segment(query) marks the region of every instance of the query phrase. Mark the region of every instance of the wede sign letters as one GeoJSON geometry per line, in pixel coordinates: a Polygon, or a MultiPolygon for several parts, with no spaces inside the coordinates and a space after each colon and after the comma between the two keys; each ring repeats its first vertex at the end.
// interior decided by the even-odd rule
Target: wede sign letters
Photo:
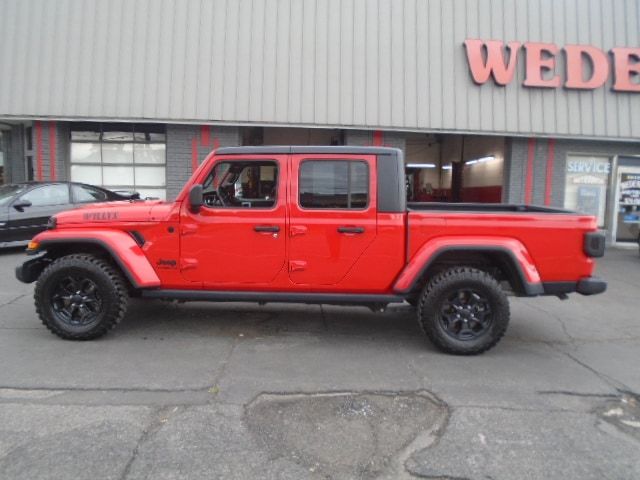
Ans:
{"type": "Polygon", "coordinates": [[[523,85],[527,87],[556,88],[563,86],[570,89],[590,90],[602,87],[607,81],[613,70],[613,90],[619,92],[640,92],[640,48],[617,47],[610,50],[612,70],[609,55],[597,47],[586,45],[567,45],[562,49],[565,57],[565,77],[561,77],[556,70],[556,60],[561,51],[555,44],[528,42],[522,44],[516,41],[508,42],[505,49],[504,41],[468,39],[464,43],[471,75],[477,84],[485,84],[492,75],[496,84],[504,86],[509,84],[513,79],[520,52],[524,50],[526,75],[523,85]]]}

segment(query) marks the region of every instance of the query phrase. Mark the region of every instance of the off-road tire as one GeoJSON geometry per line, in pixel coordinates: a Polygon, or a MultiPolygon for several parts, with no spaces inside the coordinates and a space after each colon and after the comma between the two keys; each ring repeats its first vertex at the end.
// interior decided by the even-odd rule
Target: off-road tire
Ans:
{"type": "Polygon", "coordinates": [[[470,267],[455,267],[439,273],[427,283],[422,292],[418,306],[417,313],[419,323],[426,335],[437,348],[447,353],[459,355],[474,355],[483,353],[497,344],[504,334],[507,328],[510,316],[508,299],[497,280],[486,272],[470,267]],[[481,293],[488,303],[491,311],[491,321],[486,330],[476,338],[463,340],[455,338],[448,333],[441,320],[441,312],[447,299],[460,290],[471,290],[481,293]]]}
{"type": "Polygon", "coordinates": [[[103,259],[89,254],[72,254],[57,259],[47,266],[38,279],[35,288],[34,297],[37,314],[46,328],[56,335],[64,339],[75,340],[91,340],[102,336],[115,327],[125,316],[127,309],[128,301],[127,284],[119,270],[103,259]],[[93,282],[100,297],[101,311],[94,316],[94,320],[89,325],[73,325],[66,323],[56,316],[53,305],[52,295],[62,279],[70,275],[81,275],[93,282]]]}

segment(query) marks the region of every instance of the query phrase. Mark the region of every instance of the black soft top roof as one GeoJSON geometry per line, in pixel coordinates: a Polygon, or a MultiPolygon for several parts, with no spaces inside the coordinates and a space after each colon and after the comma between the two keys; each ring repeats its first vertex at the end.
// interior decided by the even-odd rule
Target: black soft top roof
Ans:
{"type": "Polygon", "coordinates": [[[378,189],[377,208],[379,212],[394,213],[402,213],[406,211],[406,201],[403,151],[399,148],[367,146],[245,146],[241,147],[225,147],[219,148],[215,151],[216,155],[247,155],[276,154],[347,154],[376,155],[378,159],[377,166],[377,185],[378,189]]]}
{"type": "Polygon", "coordinates": [[[396,155],[401,154],[401,150],[396,148],[386,147],[362,146],[306,146],[251,146],[229,147],[222,147],[217,149],[215,154],[224,155],[266,154],[293,154],[297,153],[308,154],[363,154],[386,155],[396,155]]]}

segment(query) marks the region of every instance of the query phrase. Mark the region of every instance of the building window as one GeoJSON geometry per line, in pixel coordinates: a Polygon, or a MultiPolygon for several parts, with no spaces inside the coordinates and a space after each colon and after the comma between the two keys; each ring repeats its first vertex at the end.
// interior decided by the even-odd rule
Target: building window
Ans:
{"type": "Polygon", "coordinates": [[[25,148],[28,152],[33,150],[33,127],[26,127],[25,130],[25,148]]]}
{"type": "Polygon", "coordinates": [[[5,184],[5,153],[7,140],[6,139],[7,135],[0,130],[0,185],[5,184]]]}
{"type": "Polygon", "coordinates": [[[103,186],[114,191],[138,191],[142,197],[166,199],[166,137],[164,125],[144,124],[99,123],[76,123],[71,125],[71,181],[103,186]]]}
{"type": "Polygon", "coordinates": [[[25,158],[25,177],[27,181],[33,181],[34,179],[34,169],[33,156],[29,155],[28,154],[25,158]]]}
{"type": "Polygon", "coordinates": [[[363,209],[367,207],[368,203],[369,180],[368,165],[364,161],[330,160],[306,160],[301,163],[299,174],[299,203],[302,208],[315,209],[363,209]]]}
{"type": "Polygon", "coordinates": [[[599,227],[604,229],[606,218],[607,193],[609,183],[611,164],[610,158],[606,157],[582,156],[568,156],[566,164],[565,195],[564,204],[565,208],[597,217],[599,227]]]}

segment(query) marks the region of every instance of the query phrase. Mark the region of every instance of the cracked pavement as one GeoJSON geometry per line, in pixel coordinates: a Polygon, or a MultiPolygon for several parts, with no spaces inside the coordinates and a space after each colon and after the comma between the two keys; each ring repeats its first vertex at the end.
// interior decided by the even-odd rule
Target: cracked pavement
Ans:
{"type": "Polygon", "coordinates": [[[373,314],[366,309],[325,306],[190,303],[185,305],[134,301],[124,322],[106,338],[90,342],[66,342],[50,334],[36,318],[32,301],[33,286],[17,283],[12,268],[25,257],[18,251],[0,252],[0,479],[47,479],[302,478],[640,479],[640,296],[640,260],[637,249],[610,249],[597,270],[610,284],[607,294],[591,297],[512,299],[512,324],[498,347],[479,357],[453,357],[438,353],[422,336],[409,306],[392,307],[385,314],[373,314]]]}

